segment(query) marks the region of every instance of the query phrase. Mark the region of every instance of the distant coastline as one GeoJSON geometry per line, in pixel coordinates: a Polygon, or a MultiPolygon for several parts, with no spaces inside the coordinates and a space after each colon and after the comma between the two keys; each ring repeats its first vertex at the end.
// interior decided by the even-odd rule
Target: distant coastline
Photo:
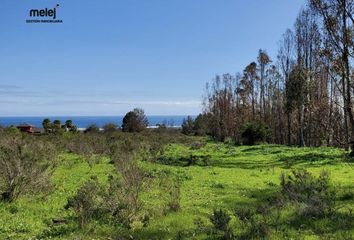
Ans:
{"type": "MultiPolygon", "coordinates": [[[[5,127],[13,125],[17,125],[25,123],[31,124],[37,127],[41,127],[43,119],[48,118],[52,120],[52,121],[57,119],[63,122],[69,119],[73,121],[73,122],[78,128],[83,129],[93,124],[94,124],[101,128],[108,123],[113,123],[121,127],[123,116],[10,116],[8,117],[0,117],[0,125],[5,127]]],[[[179,127],[182,125],[183,119],[187,117],[187,115],[153,115],[147,116],[149,123],[149,127],[152,128],[159,124],[164,124],[170,127],[179,127]]]]}

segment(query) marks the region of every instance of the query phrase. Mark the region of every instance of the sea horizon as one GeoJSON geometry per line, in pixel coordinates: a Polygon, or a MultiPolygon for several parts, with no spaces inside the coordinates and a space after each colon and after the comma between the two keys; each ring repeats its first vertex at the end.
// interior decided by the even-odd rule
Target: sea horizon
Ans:
{"type": "MultiPolygon", "coordinates": [[[[33,125],[36,127],[42,127],[42,122],[45,118],[49,118],[52,121],[56,120],[60,120],[63,124],[67,120],[72,120],[74,124],[79,128],[85,128],[89,126],[94,124],[101,128],[106,124],[110,123],[114,123],[119,127],[121,126],[124,115],[100,115],[74,116],[70,115],[52,116],[45,115],[41,116],[0,116],[0,126],[8,127],[9,126],[14,125],[14,126],[26,123],[33,125]]],[[[148,122],[149,122],[148,126],[151,127],[155,126],[158,124],[165,124],[172,127],[178,127],[182,125],[183,119],[189,116],[194,117],[197,115],[147,115],[148,122]]]]}

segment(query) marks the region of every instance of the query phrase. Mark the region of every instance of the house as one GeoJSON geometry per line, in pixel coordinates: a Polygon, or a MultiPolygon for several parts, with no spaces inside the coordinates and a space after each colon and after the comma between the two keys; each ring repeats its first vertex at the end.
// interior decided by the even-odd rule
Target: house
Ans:
{"type": "Polygon", "coordinates": [[[34,131],[34,126],[30,124],[26,123],[22,123],[24,124],[20,124],[20,125],[16,127],[22,132],[24,132],[32,134],[34,131]]]}
{"type": "Polygon", "coordinates": [[[16,127],[22,132],[25,132],[31,134],[35,134],[39,135],[44,133],[44,129],[42,128],[38,128],[33,125],[27,123],[23,123],[16,127]]]}

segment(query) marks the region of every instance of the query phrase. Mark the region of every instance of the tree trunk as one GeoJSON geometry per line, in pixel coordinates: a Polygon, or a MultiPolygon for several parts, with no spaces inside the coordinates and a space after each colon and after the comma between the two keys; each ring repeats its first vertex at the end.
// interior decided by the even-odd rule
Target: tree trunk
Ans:
{"type": "Polygon", "coordinates": [[[289,111],[287,114],[287,122],[288,134],[287,138],[288,136],[288,144],[290,147],[291,143],[291,115],[289,111]]]}

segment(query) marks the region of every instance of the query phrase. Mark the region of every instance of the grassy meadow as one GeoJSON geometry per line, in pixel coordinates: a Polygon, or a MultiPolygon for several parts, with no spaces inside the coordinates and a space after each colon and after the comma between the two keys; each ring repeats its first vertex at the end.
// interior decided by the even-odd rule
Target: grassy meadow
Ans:
{"type": "Polygon", "coordinates": [[[299,148],[274,145],[238,146],[212,142],[205,138],[192,137],[195,144],[170,144],[166,146],[160,161],[139,161],[139,166],[143,168],[151,180],[142,193],[142,209],[151,216],[145,221],[132,222],[129,229],[125,229],[102,217],[92,217],[83,229],[79,227],[75,211],[65,207],[68,201],[85,182],[93,177],[103,186],[107,184],[109,176],[118,174],[108,158],[101,158],[91,165],[81,156],[70,153],[61,153],[52,171],[51,184],[52,190],[45,193],[23,196],[10,203],[0,202],[0,239],[222,239],[222,237],[210,233],[212,228],[210,217],[214,209],[221,209],[231,215],[229,225],[234,235],[241,239],[248,239],[244,224],[232,214],[235,209],[256,208],[261,204],[266,204],[280,189],[280,177],[282,173],[289,173],[295,169],[305,168],[317,177],[324,170],[329,172],[331,184],[336,192],[336,215],[319,219],[303,218],[296,214],[296,210],[291,206],[284,207],[274,223],[273,213],[269,214],[267,237],[254,236],[255,239],[352,239],[354,234],[354,218],[352,210],[354,209],[354,165],[347,161],[343,150],[328,147],[312,148],[299,148]],[[179,183],[178,202],[178,210],[166,207],[170,197],[169,188],[164,190],[163,185],[171,177],[179,183]],[[160,176],[158,181],[154,176],[160,176]]]}

